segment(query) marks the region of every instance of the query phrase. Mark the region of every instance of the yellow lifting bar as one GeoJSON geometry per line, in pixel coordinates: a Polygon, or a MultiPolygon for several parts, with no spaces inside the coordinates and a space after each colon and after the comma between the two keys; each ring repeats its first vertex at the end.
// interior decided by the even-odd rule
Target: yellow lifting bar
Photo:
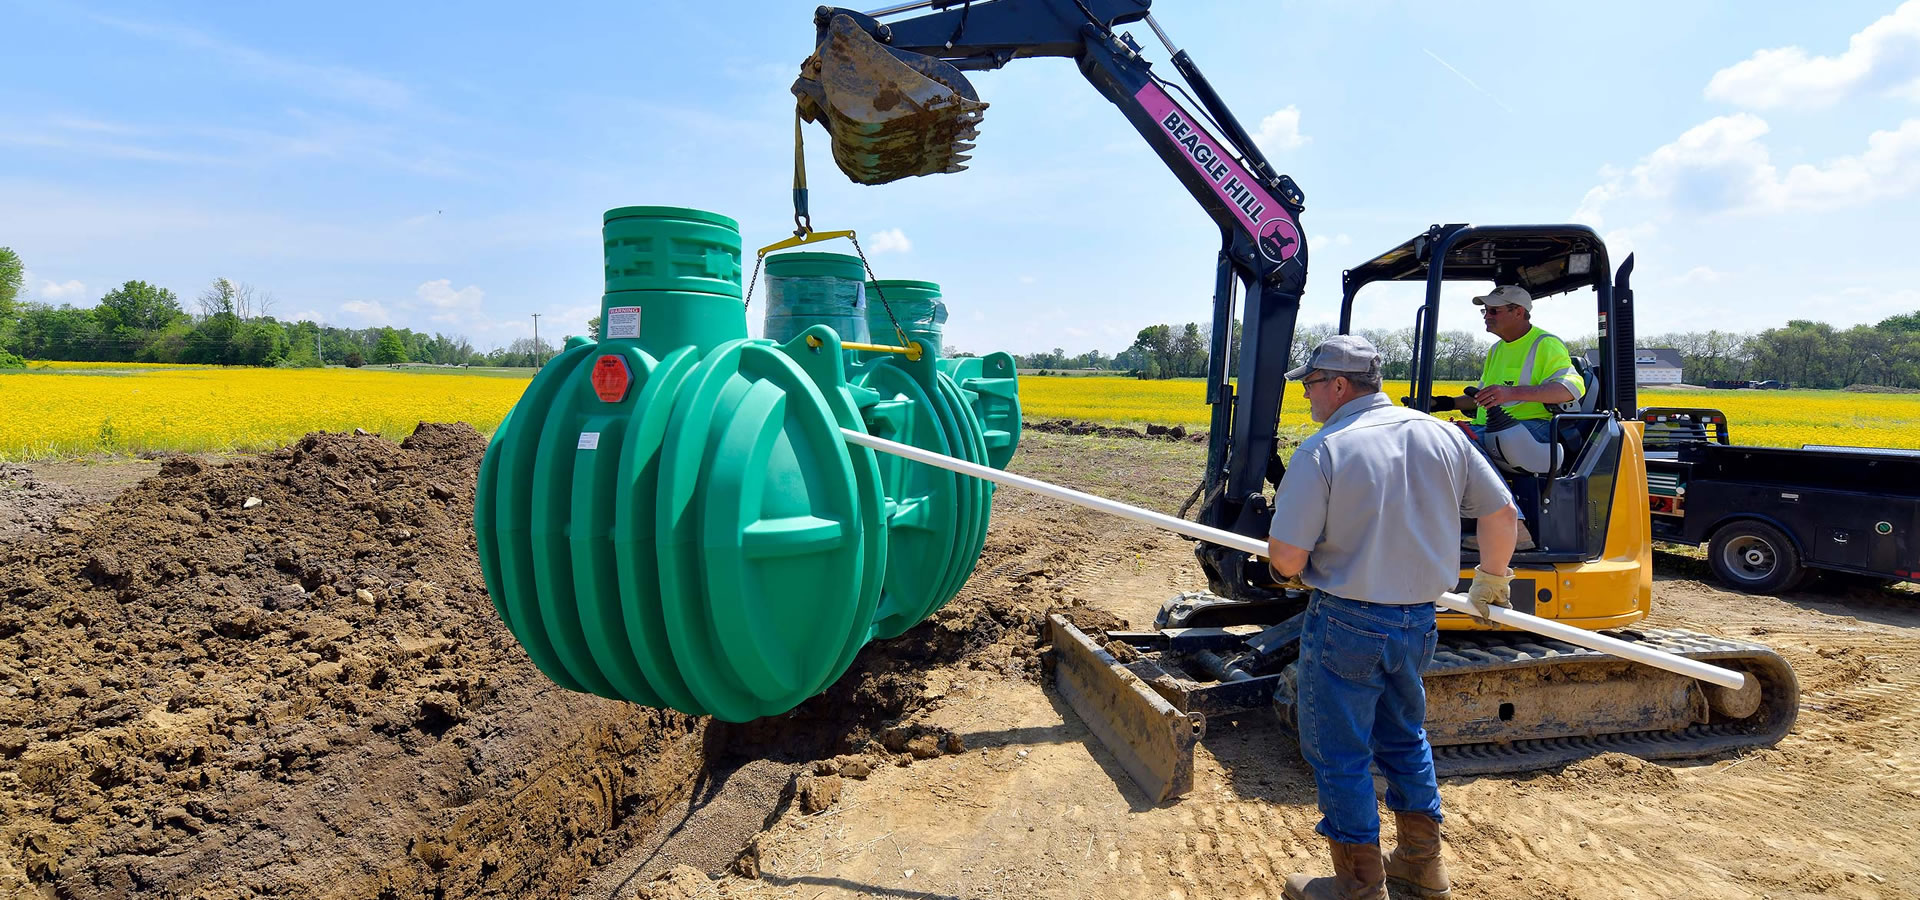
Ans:
{"type": "Polygon", "coordinates": [[[784,239],[773,244],[760,248],[757,255],[762,258],[772,252],[822,241],[854,236],[855,232],[850,229],[840,231],[829,231],[809,232],[784,239]]]}
{"type": "MultiPolygon", "coordinates": [[[[895,346],[858,342],[843,341],[840,346],[844,349],[862,351],[904,354],[910,361],[918,361],[922,356],[923,348],[919,341],[909,341],[907,346],[895,346]]],[[[820,349],[824,344],[819,338],[809,335],[807,339],[808,346],[813,349],[820,349]]]]}

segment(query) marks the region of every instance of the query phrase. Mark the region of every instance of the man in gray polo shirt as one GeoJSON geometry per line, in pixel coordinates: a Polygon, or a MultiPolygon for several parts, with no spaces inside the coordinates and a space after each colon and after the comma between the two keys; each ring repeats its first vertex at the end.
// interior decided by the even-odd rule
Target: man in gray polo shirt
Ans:
{"type": "Polygon", "coordinates": [[[1299,900],[1385,899],[1388,878],[1424,898],[1447,898],[1450,887],[1440,856],[1440,800],[1424,724],[1425,696],[1420,674],[1436,650],[1435,599],[1456,585],[1460,568],[1461,518],[1477,519],[1480,559],[1470,593],[1482,616],[1507,601],[1518,511],[1496,471],[1456,428],[1421,413],[1397,407],[1382,394],[1379,355],[1364,338],[1341,334],[1315,347],[1306,364],[1285,374],[1300,383],[1321,429],[1298,447],[1278,488],[1269,543],[1271,565],[1281,577],[1297,577],[1313,589],[1300,642],[1297,714],[1301,748],[1313,768],[1322,820],[1316,829],[1329,840],[1336,874],[1331,878],[1289,877],[1285,896],[1299,900]],[[1376,764],[1388,783],[1386,802],[1395,815],[1398,840],[1392,856],[1383,860],[1379,848],[1380,820],[1369,766],[1376,764]]]}

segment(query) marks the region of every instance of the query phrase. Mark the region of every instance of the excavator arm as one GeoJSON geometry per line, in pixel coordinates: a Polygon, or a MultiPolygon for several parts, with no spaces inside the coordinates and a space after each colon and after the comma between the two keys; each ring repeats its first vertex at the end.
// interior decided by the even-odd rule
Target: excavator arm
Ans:
{"type": "MultiPolygon", "coordinates": [[[[1047,56],[1073,58],[1090,84],[1118,108],[1221,230],[1221,249],[1217,254],[1208,389],[1212,428],[1199,518],[1202,523],[1248,535],[1265,535],[1272,513],[1265,498],[1265,483],[1280,479],[1276,434],[1286,366],[1307,271],[1308,247],[1299,219],[1305,197],[1288,176],[1276,173],[1185,51],[1177,49],[1149,14],[1150,0],[924,0],[870,13],[822,6],[815,13],[816,45],[793,88],[802,116],[827,128],[837,165],[856,183],[881,184],[907,177],[963,170],[987,107],[963,72],[996,69],[1016,59],[1047,56]],[[1133,38],[1115,27],[1143,20],[1164,43],[1200,114],[1174,96],[1186,91],[1155,73],[1133,38]],[[1237,291],[1244,291],[1238,372],[1227,372],[1237,291]],[[903,19],[890,17],[930,8],[934,11],[903,19]]],[[[1271,596],[1271,578],[1264,565],[1245,553],[1203,543],[1196,548],[1214,591],[1231,598],[1254,600],[1271,596]]]]}

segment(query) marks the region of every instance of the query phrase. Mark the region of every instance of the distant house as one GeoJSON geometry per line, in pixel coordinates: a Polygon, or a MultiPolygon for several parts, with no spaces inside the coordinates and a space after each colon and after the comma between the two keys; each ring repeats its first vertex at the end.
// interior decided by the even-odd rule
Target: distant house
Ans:
{"type": "MultiPolygon", "coordinates": [[[[1635,359],[1636,384],[1674,384],[1683,382],[1683,360],[1676,348],[1636,348],[1635,359]]],[[[1589,365],[1598,365],[1598,350],[1587,350],[1585,355],[1589,365]]]]}

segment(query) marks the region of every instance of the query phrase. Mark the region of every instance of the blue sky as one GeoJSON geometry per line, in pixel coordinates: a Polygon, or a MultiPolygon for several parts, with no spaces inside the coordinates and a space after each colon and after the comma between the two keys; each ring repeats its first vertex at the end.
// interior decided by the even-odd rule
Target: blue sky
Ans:
{"type": "MultiPolygon", "coordinates": [[[[0,1],[0,239],[28,263],[27,299],[88,305],[125,279],[156,281],[190,300],[217,276],[272,294],[275,316],[464,334],[483,348],[528,335],[538,311],[544,336],[583,331],[602,291],[598,226],[605,208],[638,204],[695,205],[739,218],[751,249],[790,229],[791,79],[811,45],[811,3],[641,4],[77,4],[0,1]]],[[[1635,250],[1641,330],[1755,330],[1806,317],[1846,326],[1920,308],[1920,2],[1554,4],[1333,2],[1160,2],[1154,14],[1309,196],[1304,222],[1315,260],[1301,321],[1337,317],[1339,273],[1436,222],[1588,221],[1606,234],[1617,259],[1635,250]]],[[[869,188],[848,184],[830,162],[824,131],[807,128],[815,225],[860,230],[879,276],[940,281],[949,297],[949,342],[967,350],[1122,349],[1145,324],[1208,320],[1216,230],[1144,143],[1066,60],[1041,59],[974,76],[989,109],[971,171],[869,188]]],[[[1590,300],[1543,299],[1537,320],[1568,337],[1593,331],[1590,300]]],[[[1412,297],[1362,295],[1360,326],[1410,325],[1412,297]]],[[[1449,305],[1443,327],[1478,327],[1464,298],[1449,305]]],[[[1134,32],[1170,77],[1160,46],[1139,26],[1134,32]]]]}

